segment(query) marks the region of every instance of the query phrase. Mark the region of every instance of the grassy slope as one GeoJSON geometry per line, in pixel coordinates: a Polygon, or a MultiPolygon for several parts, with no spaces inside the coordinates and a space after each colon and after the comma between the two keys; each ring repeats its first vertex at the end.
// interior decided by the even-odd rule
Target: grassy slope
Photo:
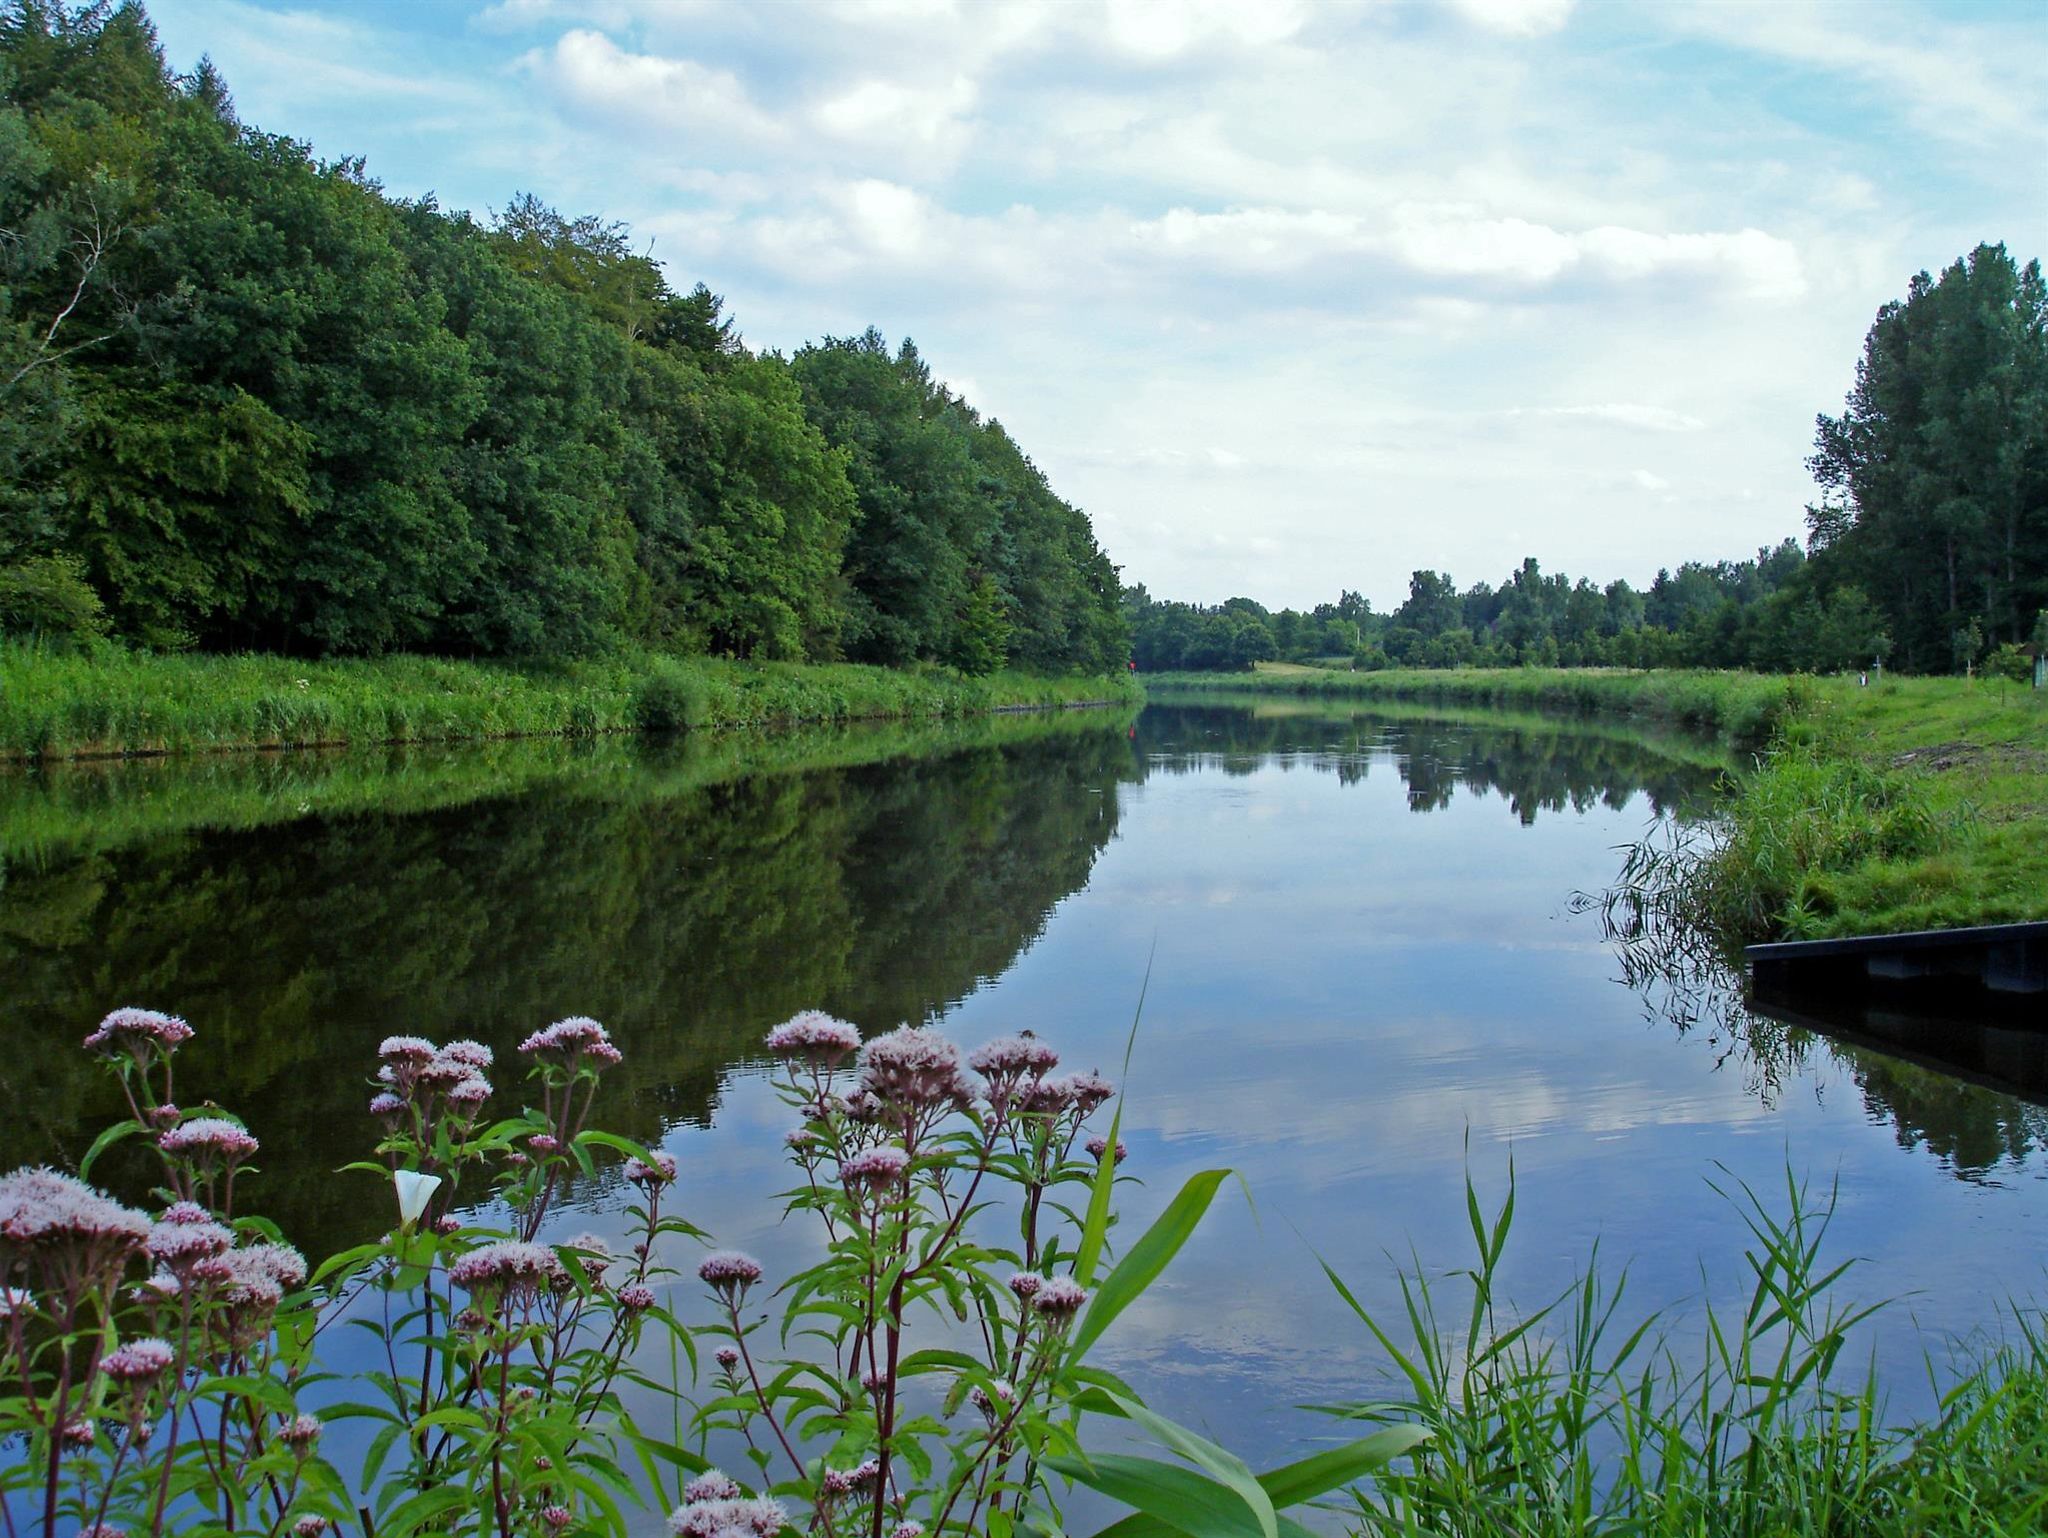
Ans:
{"type": "Polygon", "coordinates": [[[1857,770],[1875,772],[1878,792],[1927,822],[1927,833],[1898,847],[1855,848],[1793,883],[1772,927],[1777,934],[1805,938],[2048,919],[2048,693],[2000,681],[1945,679],[1893,680],[1869,689],[1830,681],[1788,727],[1786,763],[1763,762],[1733,805],[1739,828],[1747,804],[1792,827],[1816,798],[1782,794],[1816,763],[1838,779],[1857,770]]]}
{"type": "Polygon", "coordinates": [[[244,748],[464,740],[551,735],[587,736],[640,729],[643,705],[659,682],[670,700],[684,700],[693,727],[749,727],[882,718],[920,718],[1137,698],[1128,679],[1044,678],[1010,672],[979,680],[941,669],[909,671],[845,665],[760,664],[634,656],[537,671],[493,663],[405,656],[371,660],[315,662],[259,655],[159,657],[119,652],[92,657],[11,646],[0,649],[0,758],[60,758],[244,748]]]}

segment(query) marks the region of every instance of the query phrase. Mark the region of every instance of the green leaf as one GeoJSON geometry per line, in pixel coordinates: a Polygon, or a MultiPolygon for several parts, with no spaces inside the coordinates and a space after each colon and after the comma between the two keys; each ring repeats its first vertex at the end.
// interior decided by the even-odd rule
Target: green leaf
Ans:
{"type": "Polygon", "coordinates": [[[80,1178],[88,1178],[94,1164],[101,1153],[115,1143],[144,1130],[142,1124],[131,1119],[108,1127],[97,1137],[80,1162],[79,1171],[80,1178]]]}
{"type": "Polygon", "coordinates": [[[1113,1320],[1159,1276],[1189,1238],[1212,1202],[1219,1185],[1233,1172],[1225,1169],[1202,1172],[1190,1178],[1168,1207],[1103,1280],[1074,1331],[1068,1350],[1069,1360],[1077,1363],[1113,1320]]]}
{"type": "MultiPolygon", "coordinates": [[[[1141,1534],[1183,1535],[1187,1538],[1257,1538],[1265,1530],[1232,1489],[1185,1466],[1135,1456],[1106,1454],[1088,1458],[1057,1456],[1046,1459],[1047,1467],[1144,1515],[1136,1520],[1128,1518],[1105,1530],[1098,1538],[1135,1538],[1141,1534]]],[[[1290,1519],[1275,1519],[1273,1531],[1294,1538],[1309,1538],[1308,1530],[1290,1519]]]]}
{"type": "Polygon", "coordinates": [[[1418,1425],[1396,1425],[1259,1475],[1258,1481],[1279,1508],[1296,1505],[1357,1481],[1431,1439],[1433,1433],[1418,1425]]]}
{"type": "Polygon", "coordinates": [[[1155,1412],[1134,1399],[1110,1395],[1121,1412],[1145,1428],[1168,1449],[1184,1457],[1235,1493],[1254,1516],[1263,1538],[1278,1538],[1277,1517],[1272,1500],[1240,1458],[1202,1436],[1155,1412]]]}
{"type": "MultiPolygon", "coordinates": [[[[1076,1280],[1083,1286],[1091,1285],[1106,1237],[1109,1224],[1112,1189],[1115,1181],[1115,1150],[1120,1129],[1123,1097],[1120,1089],[1115,1110],[1091,1189],[1087,1218],[1080,1237],[1074,1273],[1076,1280]]],[[[1156,936],[1148,959],[1119,1077],[1120,1087],[1127,1087],[1130,1061],[1140,1021],[1156,949],[1156,936]]]]}

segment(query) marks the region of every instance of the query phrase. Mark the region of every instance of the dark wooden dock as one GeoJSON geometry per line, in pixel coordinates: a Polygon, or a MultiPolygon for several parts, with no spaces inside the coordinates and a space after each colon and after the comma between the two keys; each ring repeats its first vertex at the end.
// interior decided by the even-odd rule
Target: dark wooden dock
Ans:
{"type": "Polygon", "coordinates": [[[1745,949],[1753,995],[1760,1000],[1789,1002],[1823,999],[1838,1003],[1874,1003],[1888,1008],[1929,1009],[1938,1014],[1972,1013],[2048,1029],[2048,921],[1829,940],[1752,945],[1745,949]]]}

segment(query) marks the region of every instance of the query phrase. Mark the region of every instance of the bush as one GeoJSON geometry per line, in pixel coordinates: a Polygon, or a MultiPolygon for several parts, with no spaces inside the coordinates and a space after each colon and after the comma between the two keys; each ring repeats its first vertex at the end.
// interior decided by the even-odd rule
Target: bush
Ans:
{"type": "Polygon", "coordinates": [[[2030,684],[2033,676],[2033,658],[2018,645],[2007,644],[1997,647],[1985,660],[1981,668],[1986,676],[2004,678],[2021,684],[2030,684]]]}
{"type": "Polygon", "coordinates": [[[664,659],[656,662],[651,670],[637,682],[631,701],[632,719],[640,731],[652,733],[669,733],[693,729],[703,724],[707,710],[706,692],[702,681],[684,665],[664,659]]]}
{"type": "Polygon", "coordinates": [[[34,557],[0,568],[0,634],[19,634],[75,644],[96,642],[106,637],[110,625],[99,596],[86,580],[83,562],[72,555],[34,557]]]}

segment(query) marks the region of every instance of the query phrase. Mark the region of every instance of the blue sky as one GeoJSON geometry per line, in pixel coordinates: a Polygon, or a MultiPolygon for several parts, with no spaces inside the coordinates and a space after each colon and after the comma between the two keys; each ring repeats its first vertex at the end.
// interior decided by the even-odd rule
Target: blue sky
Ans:
{"type": "Polygon", "coordinates": [[[1527,553],[1576,575],[1644,581],[1662,564],[1742,555],[1801,530],[1813,414],[1838,409],[1871,317],[1916,272],[1998,239],[2025,260],[2048,251],[2048,5],[1554,0],[847,0],[385,0],[351,4],[157,0],[149,6],[174,66],[212,55],[249,123],[309,141],[320,156],[361,155],[388,189],[486,213],[519,191],[630,223],[682,288],[703,280],[724,295],[751,345],[785,349],[868,326],[915,339],[935,371],[1008,426],[1061,492],[1085,507],[1124,575],[1163,596],[1311,604],[1350,586],[1389,607],[1418,565],[1496,582],[1527,553]]]}

